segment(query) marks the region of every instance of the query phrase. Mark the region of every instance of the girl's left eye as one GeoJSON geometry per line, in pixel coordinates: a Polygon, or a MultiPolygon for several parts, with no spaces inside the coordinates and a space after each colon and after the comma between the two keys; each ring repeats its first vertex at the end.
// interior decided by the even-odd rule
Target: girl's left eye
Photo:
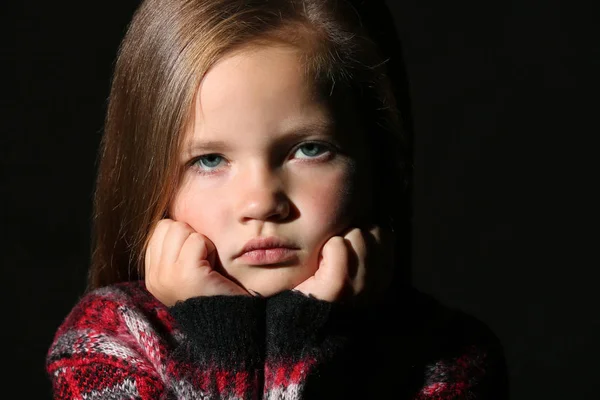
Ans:
{"type": "Polygon", "coordinates": [[[209,154],[202,156],[198,157],[194,162],[194,166],[202,171],[207,172],[211,172],[218,168],[224,159],[223,157],[217,154],[209,154]]]}
{"type": "Polygon", "coordinates": [[[310,143],[306,143],[301,145],[297,147],[296,151],[294,153],[294,158],[303,158],[307,159],[316,158],[322,156],[322,155],[331,152],[328,146],[321,144],[312,142],[310,143]]]}

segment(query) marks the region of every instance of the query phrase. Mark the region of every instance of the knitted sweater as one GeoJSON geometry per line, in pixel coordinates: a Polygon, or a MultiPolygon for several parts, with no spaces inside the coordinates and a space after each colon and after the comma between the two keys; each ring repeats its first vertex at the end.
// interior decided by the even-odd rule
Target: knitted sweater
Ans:
{"type": "Polygon", "coordinates": [[[127,282],[95,290],[83,296],[58,329],[47,355],[46,365],[56,399],[346,399],[350,398],[439,399],[507,399],[506,371],[501,347],[494,335],[481,323],[458,312],[449,310],[422,295],[406,294],[402,298],[406,306],[395,310],[384,307],[361,315],[339,304],[324,302],[290,290],[269,298],[234,296],[197,297],[167,308],[149,293],[142,282],[127,282]]]}

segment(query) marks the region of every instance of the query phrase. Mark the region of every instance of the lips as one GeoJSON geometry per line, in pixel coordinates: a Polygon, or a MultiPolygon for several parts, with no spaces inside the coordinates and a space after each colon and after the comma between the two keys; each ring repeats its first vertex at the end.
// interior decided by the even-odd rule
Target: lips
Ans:
{"type": "Polygon", "coordinates": [[[291,242],[283,238],[275,237],[266,237],[268,238],[259,237],[249,241],[235,257],[241,262],[250,265],[262,265],[283,263],[288,262],[297,257],[297,253],[298,247],[294,246],[291,242]]]}

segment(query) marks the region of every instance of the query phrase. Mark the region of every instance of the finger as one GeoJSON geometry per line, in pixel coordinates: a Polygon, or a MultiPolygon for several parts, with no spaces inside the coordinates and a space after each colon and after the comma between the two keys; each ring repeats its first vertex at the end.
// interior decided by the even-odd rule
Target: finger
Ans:
{"type": "Polygon", "coordinates": [[[369,234],[378,242],[381,242],[382,231],[379,225],[375,225],[368,230],[369,234]]]}
{"type": "Polygon", "coordinates": [[[348,248],[349,256],[348,274],[350,279],[354,279],[357,274],[361,263],[364,264],[364,258],[366,257],[367,249],[363,232],[358,228],[354,228],[344,235],[344,239],[348,248]]]}
{"type": "MultiPolygon", "coordinates": [[[[371,227],[368,231],[368,237],[371,242],[380,246],[388,253],[392,251],[395,241],[396,237],[394,231],[388,228],[383,228],[380,226],[376,225],[371,227]]],[[[366,244],[369,245],[369,243],[366,244]]]]}
{"type": "Polygon", "coordinates": [[[209,255],[215,252],[215,248],[212,242],[202,234],[193,231],[187,238],[181,249],[178,260],[181,264],[185,265],[208,266],[212,268],[212,264],[209,260],[209,255]]]}
{"type": "Polygon", "coordinates": [[[395,241],[394,234],[390,229],[385,229],[378,226],[372,226],[365,234],[366,245],[369,250],[366,264],[369,266],[367,271],[366,280],[368,281],[367,285],[370,291],[377,293],[383,293],[389,286],[392,279],[394,264],[394,245],[395,241]]]}
{"type": "Polygon", "coordinates": [[[347,280],[348,266],[348,250],[344,238],[338,236],[334,236],[327,241],[322,250],[322,259],[318,269],[314,276],[318,286],[316,289],[319,293],[312,293],[317,297],[327,301],[334,301],[342,291],[347,280]]]}
{"type": "Polygon", "coordinates": [[[162,244],[170,225],[173,221],[169,219],[162,219],[157,222],[154,227],[151,231],[150,238],[147,245],[145,255],[145,275],[147,276],[153,268],[154,263],[159,262],[162,250],[162,244]]]}
{"type": "Polygon", "coordinates": [[[352,289],[355,294],[363,290],[364,286],[365,286],[367,258],[368,251],[364,233],[361,229],[355,228],[347,233],[344,237],[348,250],[349,255],[348,270],[348,277],[350,281],[352,289]]]}
{"type": "Polygon", "coordinates": [[[194,231],[190,226],[185,223],[175,221],[170,224],[163,241],[161,250],[160,263],[166,265],[171,265],[176,263],[182,248],[185,242],[194,231]]]}
{"type": "Polygon", "coordinates": [[[250,296],[249,292],[243,288],[212,269],[207,269],[203,271],[202,286],[202,296],[227,295],[243,295],[250,296]]]}

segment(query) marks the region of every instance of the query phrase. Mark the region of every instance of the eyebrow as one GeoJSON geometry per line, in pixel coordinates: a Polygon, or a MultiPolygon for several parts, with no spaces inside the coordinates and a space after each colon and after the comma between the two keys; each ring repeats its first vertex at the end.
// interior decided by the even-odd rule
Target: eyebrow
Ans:
{"type": "MultiPolygon", "coordinates": [[[[285,143],[301,139],[309,136],[318,135],[322,135],[333,136],[334,133],[332,121],[326,120],[328,121],[321,121],[306,123],[300,126],[292,128],[283,132],[281,136],[276,139],[274,146],[277,147],[285,143]]],[[[184,147],[186,156],[199,152],[225,152],[230,147],[226,142],[219,140],[192,140],[184,147]]]]}

